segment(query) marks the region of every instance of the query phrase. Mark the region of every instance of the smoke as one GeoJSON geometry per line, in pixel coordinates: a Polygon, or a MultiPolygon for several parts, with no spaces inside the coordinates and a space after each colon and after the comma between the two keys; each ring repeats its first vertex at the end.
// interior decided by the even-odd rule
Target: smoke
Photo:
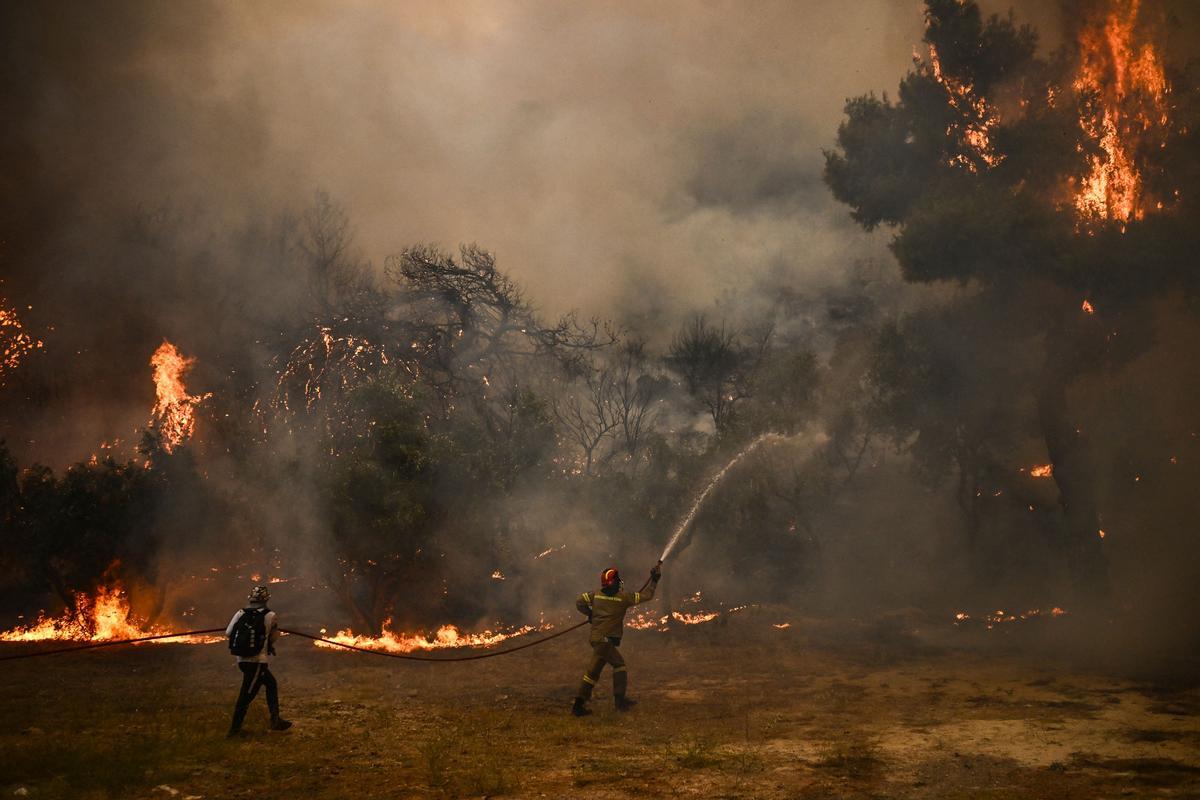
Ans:
{"type": "MultiPolygon", "coordinates": [[[[986,590],[940,576],[965,574],[968,559],[951,487],[917,477],[912,457],[880,432],[855,429],[846,410],[863,411],[875,331],[887,323],[972,296],[977,286],[914,287],[900,281],[884,232],[864,233],[830,195],[821,175],[848,97],[895,87],[924,31],[920,5],[889,2],[729,3],[335,3],[305,2],[273,7],[211,2],[171,5],[126,1],[6,7],[0,13],[0,293],[45,347],[31,355],[0,398],[0,431],[22,464],[76,462],[117,436],[131,449],[155,402],[149,358],[165,337],[196,361],[187,390],[215,395],[199,406],[200,426],[215,430],[274,385],[280,361],[320,312],[305,244],[306,214],[327,190],[347,211],[349,260],[378,276],[387,256],[415,243],[480,242],[546,318],[574,308],[628,326],[662,354],[683,321],[700,311],[742,333],[771,321],[778,343],[817,355],[821,393],[807,435],[824,443],[817,453],[753,460],[698,518],[695,541],[680,557],[680,580],[731,598],[758,590],[784,601],[798,570],[828,608],[993,599],[986,590]]],[[[699,442],[713,424],[675,389],[661,425],[680,440],[678,460],[584,490],[533,475],[504,490],[485,538],[467,517],[439,521],[421,553],[430,574],[451,577],[410,588],[423,598],[474,597],[479,613],[535,619],[614,561],[638,584],[693,496],[732,453],[699,442]]],[[[305,585],[328,588],[329,497],[318,494],[320,445],[312,431],[295,431],[258,454],[205,451],[199,455],[212,490],[256,511],[233,530],[209,495],[182,498],[161,512],[162,525],[199,534],[174,540],[164,570],[191,570],[214,545],[231,550],[250,542],[265,561],[284,548],[305,585]]],[[[1160,555],[1184,547],[1169,528],[1186,494],[1175,482],[1159,501],[1176,510],[1156,518],[1148,502],[1127,503],[1124,470],[1132,453],[1153,461],[1147,442],[1180,434],[1170,425],[1131,444],[1100,446],[1114,554],[1149,592],[1191,579],[1189,569],[1160,555]],[[1133,547],[1124,532],[1141,526],[1149,544],[1133,547]]],[[[1050,561],[1024,503],[1012,503],[985,533],[997,564],[1050,561]]],[[[1157,363],[1153,352],[1126,369],[1174,422],[1186,418],[1193,391],[1174,377],[1180,359],[1157,363]]],[[[1039,28],[1043,54],[1070,40],[1085,3],[1018,3],[1017,20],[1039,28]]],[[[1188,53],[1198,14],[1190,3],[1165,3],[1151,9],[1170,49],[1188,53]]],[[[947,360],[974,369],[983,323],[957,320],[972,335],[945,332],[947,360]]],[[[1035,437],[1015,437],[1010,448],[1042,459],[1035,437]]],[[[1057,587],[1058,576],[1031,569],[1026,584],[1057,587]]],[[[1110,410],[1089,408],[1087,417],[1118,431],[1110,410]]],[[[1033,370],[1042,352],[1032,346],[1018,366],[1033,370]]],[[[998,396],[1008,387],[996,376],[981,385],[998,396]]],[[[990,0],[984,12],[1007,13],[1008,3],[990,0]]],[[[443,501],[462,487],[438,485],[443,501]]]]}
{"type": "Polygon", "coordinates": [[[268,251],[285,214],[300,215],[320,186],[346,206],[365,256],[375,263],[413,242],[481,242],[549,315],[570,309],[626,321],[646,318],[628,299],[648,294],[673,323],[758,271],[785,261],[799,284],[826,285],[852,257],[882,253],[882,240],[853,231],[820,183],[820,155],[847,96],[866,86],[889,87],[907,63],[909,43],[919,37],[920,18],[889,3],[769,5],[748,16],[739,7],[675,5],[441,4],[294,4],[283,10],[204,2],[177,9],[128,0],[103,7],[71,2],[50,13],[30,7],[4,9],[2,164],[3,288],[45,340],[38,411],[26,435],[8,434],[21,456],[63,463],[140,424],[148,396],[145,362],[164,335],[205,363],[246,371],[262,365],[252,342],[290,316],[297,299],[295,263],[268,251]]]}

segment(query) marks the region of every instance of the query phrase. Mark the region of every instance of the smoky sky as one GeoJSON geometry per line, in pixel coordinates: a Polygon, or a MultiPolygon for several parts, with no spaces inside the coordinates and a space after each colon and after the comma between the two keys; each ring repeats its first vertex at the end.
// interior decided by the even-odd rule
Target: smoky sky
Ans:
{"type": "MultiPolygon", "coordinates": [[[[247,316],[270,317],[300,278],[263,267],[270,254],[205,246],[221,229],[269,228],[282,212],[300,213],[322,189],[346,206],[364,257],[379,267],[386,256],[414,243],[480,243],[525,287],[528,299],[550,316],[570,309],[619,321],[668,325],[769,273],[787,275],[795,292],[832,286],[858,261],[887,260],[886,233],[859,231],[821,183],[822,148],[831,146],[846,97],[894,91],[923,32],[923,5],[917,0],[770,2],[423,2],[165,3],[113,0],[100,3],[6,4],[0,12],[0,235],[0,292],[47,343],[43,358],[66,396],[85,383],[92,410],[109,402],[118,410],[91,428],[60,435],[93,437],[107,427],[129,428],[153,399],[145,361],[164,336],[210,365],[225,358],[247,316]],[[131,212],[169,221],[169,246],[142,247],[155,234],[126,230],[131,212]]],[[[1058,15],[1032,3],[1033,22],[1052,28],[1058,15]]]]}
{"type": "Polygon", "coordinates": [[[800,273],[813,278],[876,244],[852,233],[820,182],[821,148],[829,144],[846,96],[895,86],[922,31],[918,3],[676,3],[371,3],[163,4],[126,2],[11,8],[6,12],[6,84],[19,133],[21,173],[10,188],[43,196],[47,213],[103,214],[116,203],[203,203],[230,217],[301,204],[321,187],[347,206],[365,253],[374,261],[413,242],[477,242],[495,251],[541,306],[604,314],[630,271],[662,279],[689,302],[699,302],[729,278],[788,252],[800,273]]]}

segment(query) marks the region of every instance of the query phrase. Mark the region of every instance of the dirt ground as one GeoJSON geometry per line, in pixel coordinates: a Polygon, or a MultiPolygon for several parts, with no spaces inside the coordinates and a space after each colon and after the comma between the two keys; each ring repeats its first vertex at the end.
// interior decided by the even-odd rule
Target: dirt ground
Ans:
{"type": "MultiPolygon", "coordinates": [[[[223,646],[153,645],[0,663],[0,793],[6,796],[112,798],[342,797],[701,798],[1031,798],[1200,797],[1200,691],[1194,682],[1125,677],[1094,664],[1070,664],[1018,648],[1017,638],[1001,632],[938,630],[934,636],[868,624],[792,619],[789,629],[773,629],[781,613],[751,610],[724,624],[628,633],[624,647],[638,708],[624,715],[613,710],[606,671],[590,718],[574,719],[567,710],[587,652],[583,630],[513,656],[459,664],[418,664],[318,649],[293,637],[281,642],[276,664],[285,715],[297,723],[289,733],[268,733],[262,698],[252,707],[244,739],[224,739],[239,676],[223,646]]],[[[30,647],[5,644],[0,656],[30,647]]]]}

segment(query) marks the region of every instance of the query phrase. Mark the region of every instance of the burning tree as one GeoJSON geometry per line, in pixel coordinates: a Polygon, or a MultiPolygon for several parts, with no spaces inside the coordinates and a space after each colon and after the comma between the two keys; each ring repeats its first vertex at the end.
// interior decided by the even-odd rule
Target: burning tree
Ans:
{"type": "Polygon", "coordinates": [[[0,388],[5,385],[8,374],[17,369],[23,359],[31,352],[43,347],[43,342],[30,335],[25,329],[15,309],[5,307],[4,299],[0,297],[0,388]]]}
{"type": "MultiPolygon", "coordinates": [[[[907,280],[914,282],[958,281],[961,302],[1004,311],[975,318],[977,357],[994,347],[1021,362],[1040,352],[1035,370],[1001,369],[1020,378],[1008,389],[1033,399],[1035,422],[1053,466],[1063,517],[1064,541],[1081,582],[1102,588],[1105,576],[1091,447],[1068,403],[1069,388],[1081,376],[1136,354],[1150,301],[1175,291],[1194,292],[1196,274],[1188,261],[1198,242],[1194,223],[1200,161],[1197,143],[1195,85],[1163,63],[1150,38],[1155,21],[1136,0],[1084,3],[1075,40],[1048,59],[1037,55],[1035,32],[1006,18],[984,18],[975,2],[927,0],[926,55],[917,55],[895,101],[868,95],[849,100],[835,149],[826,154],[826,182],[864,228],[886,225],[896,232],[891,246],[907,280]],[[1008,320],[1023,321],[1017,331],[1008,320]]],[[[958,461],[968,495],[980,468],[971,454],[984,452],[962,414],[950,414],[947,457],[958,461]]],[[[993,385],[996,375],[967,369],[957,375],[970,397],[993,385]]],[[[923,392],[954,399],[935,384],[923,392]]]]}
{"type": "MultiPolygon", "coordinates": [[[[593,379],[592,359],[618,341],[615,333],[596,321],[586,326],[570,316],[545,324],[490,253],[471,245],[453,257],[431,247],[413,247],[389,259],[372,301],[330,307],[279,362],[279,380],[267,405],[266,427],[278,420],[281,435],[307,433],[298,449],[316,470],[330,514],[332,581],[358,625],[377,634],[386,618],[419,612],[418,608],[396,608],[407,587],[426,586],[420,596],[437,605],[447,593],[438,581],[450,571],[441,556],[460,552],[460,538],[471,537],[477,551],[502,562],[510,525],[494,508],[523,476],[549,477],[557,444],[550,395],[570,381],[593,379]]],[[[469,613],[475,592],[452,593],[460,607],[441,611],[469,613]]],[[[629,409],[631,426],[637,426],[637,408],[629,409]]]]}

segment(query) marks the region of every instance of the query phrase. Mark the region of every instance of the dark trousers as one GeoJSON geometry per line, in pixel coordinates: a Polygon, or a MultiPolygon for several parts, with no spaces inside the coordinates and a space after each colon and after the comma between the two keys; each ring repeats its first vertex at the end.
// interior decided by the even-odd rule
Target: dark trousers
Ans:
{"type": "Polygon", "coordinates": [[[278,686],[266,663],[256,663],[240,662],[238,666],[242,673],[242,684],[237,700],[231,727],[233,731],[240,730],[250,704],[257,694],[260,688],[265,687],[267,704],[272,720],[279,718],[278,686]]]}
{"type": "Polygon", "coordinates": [[[620,640],[609,639],[602,642],[591,642],[593,651],[587,663],[577,695],[582,700],[588,700],[591,696],[593,688],[600,677],[605,664],[610,664],[613,668],[613,688],[615,698],[624,698],[627,690],[627,670],[625,661],[617,646],[620,640]]]}

